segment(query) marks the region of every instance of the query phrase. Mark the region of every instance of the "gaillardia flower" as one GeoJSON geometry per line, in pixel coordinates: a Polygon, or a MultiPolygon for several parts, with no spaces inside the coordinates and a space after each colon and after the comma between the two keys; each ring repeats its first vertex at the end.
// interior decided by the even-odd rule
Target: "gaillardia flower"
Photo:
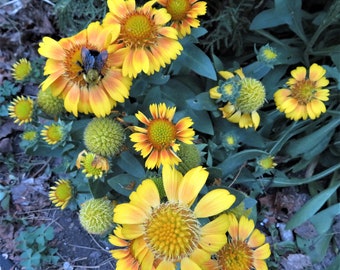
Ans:
{"type": "Polygon", "coordinates": [[[268,243],[265,243],[265,235],[261,233],[258,229],[254,229],[254,221],[242,216],[238,222],[237,218],[232,214],[228,214],[228,218],[229,224],[228,233],[230,237],[227,244],[219,251],[217,253],[218,269],[225,270],[235,269],[240,270],[248,270],[252,269],[259,270],[267,270],[268,268],[265,261],[270,255],[270,247],[268,243]]]}
{"type": "Polygon", "coordinates": [[[135,77],[142,71],[149,75],[160,70],[160,67],[164,67],[177,57],[183,48],[177,39],[179,38],[176,29],[167,25],[171,17],[164,8],[158,9],[152,7],[156,1],[149,1],[140,7],[136,7],[135,0],[107,0],[109,11],[106,15],[103,21],[103,26],[120,26],[120,34],[116,42],[119,48],[117,52],[124,60],[122,68],[122,72],[124,76],[135,77]]]}
{"type": "Polygon", "coordinates": [[[72,186],[69,180],[62,179],[58,179],[60,180],[56,181],[56,186],[54,186],[50,188],[49,197],[53,204],[56,206],[61,208],[61,210],[65,209],[72,197],[72,186]]]}
{"type": "Polygon", "coordinates": [[[253,78],[245,77],[241,69],[235,70],[236,76],[228,71],[220,71],[219,73],[226,81],[220,81],[218,86],[214,87],[209,90],[210,97],[218,102],[222,101],[224,106],[218,109],[222,112],[224,118],[233,123],[238,123],[241,128],[255,127],[256,130],[260,122],[260,117],[257,111],[262,106],[265,101],[265,97],[266,95],[264,86],[261,82],[253,78]]]}
{"type": "Polygon", "coordinates": [[[184,176],[172,167],[165,165],[162,172],[164,188],[168,201],[161,203],[159,192],[154,182],[150,179],[144,180],[130,196],[130,202],[117,205],[114,211],[114,222],[122,225],[122,234],[125,239],[136,241],[134,250],[138,250],[137,258],[143,269],[157,264],[157,269],[175,269],[176,265],[180,263],[180,268],[185,270],[198,269],[201,265],[210,260],[210,256],[222,248],[227,242],[226,233],[228,226],[227,214],[223,214],[202,226],[199,219],[215,216],[229,208],[235,202],[235,196],[224,189],[216,189],[209,192],[202,197],[192,209],[194,203],[208,176],[208,172],[203,167],[196,167],[187,172],[184,176]]]}
{"type": "Polygon", "coordinates": [[[123,60],[121,53],[117,53],[114,45],[109,45],[118,37],[120,29],[120,25],[114,25],[104,28],[97,22],[92,22],[88,27],[72,37],[64,38],[58,41],[45,36],[39,46],[38,52],[43,56],[48,58],[44,69],[44,75],[49,75],[41,85],[43,91],[50,88],[54,96],[59,96],[63,98],[65,109],[78,117],[78,112],[86,114],[93,113],[98,117],[102,117],[108,115],[117,102],[123,102],[129,95],[129,90],[132,83],[130,79],[122,75],[121,71],[121,67],[123,60]]]}
{"type": "Polygon", "coordinates": [[[13,64],[12,69],[12,75],[14,78],[14,79],[18,81],[22,81],[27,78],[30,74],[32,69],[30,61],[29,62],[26,58],[22,58],[17,62],[13,64]]]}
{"type": "Polygon", "coordinates": [[[83,168],[82,172],[84,173],[87,178],[92,177],[95,179],[102,177],[103,173],[103,172],[107,172],[109,169],[109,164],[107,159],[99,155],[97,155],[93,153],[88,153],[88,152],[84,150],[79,153],[76,163],[76,165],[78,169],[83,168]]]}
{"type": "Polygon", "coordinates": [[[87,232],[91,234],[103,234],[107,232],[112,228],[113,224],[112,222],[114,205],[113,202],[104,197],[97,199],[90,199],[81,204],[79,214],[79,219],[80,223],[87,232]]]}
{"type": "Polygon", "coordinates": [[[51,145],[54,145],[62,142],[66,137],[66,131],[62,125],[58,123],[53,123],[49,125],[45,125],[43,129],[41,130],[40,134],[45,142],[51,145]]]}
{"type": "Polygon", "coordinates": [[[322,89],[330,83],[324,76],[327,71],[321,66],[315,63],[310,66],[308,76],[306,68],[301,66],[291,71],[292,78],[287,81],[288,88],[279,89],[274,95],[274,100],[279,111],[284,112],[287,118],[296,121],[300,119],[306,120],[308,117],[313,120],[319,117],[323,113],[327,111],[323,101],[328,101],[329,89],[322,89]]]}
{"type": "Polygon", "coordinates": [[[34,109],[34,105],[33,100],[29,97],[20,96],[18,97],[13,99],[8,107],[9,116],[14,119],[14,123],[18,123],[18,125],[22,125],[22,124],[31,122],[34,109]]]}
{"type": "Polygon", "coordinates": [[[157,0],[158,3],[165,7],[167,11],[171,16],[171,26],[175,28],[178,32],[180,39],[187,35],[191,33],[191,28],[195,28],[199,27],[200,23],[197,19],[198,16],[206,14],[206,2],[202,1],[194,0],[157,0]]]}
{"type": "Polygon", "coordinates": [[[84,134],[84,142],[86,146],[89,151],[102,156],[107,157],[112,157],[120,152],[120,151],[125,139],[125,135],[124,130],[120,123],[110,118],[107,117],[103,118],[95,118],[90,121],[85,129],[84,134]]]}
{"type": "Polygon", "coordinates": [[[137,119],[147,126],[144,128],[133,126],[135,133],[131,134],[130,138],[132,142],[135,142],[134,147],[137,151],[141,151],[141,155],[145,158],[148,157],[145,163],[146,168],[151,169],[158,167],[162,164],[177,165],[181,160],[176,154],[179,148],[179,144],[176,142],[177,140],[187,144],[192,144],[194,137],[194,130],[190,127],[194,124],[190,117],[181,118],[175,125],[172,121],[177,107],[168,108],[164,102],[160,104],[151,104],[149,108],[153,119],[149,119],[141,112],[136,113],[137,119]]]}

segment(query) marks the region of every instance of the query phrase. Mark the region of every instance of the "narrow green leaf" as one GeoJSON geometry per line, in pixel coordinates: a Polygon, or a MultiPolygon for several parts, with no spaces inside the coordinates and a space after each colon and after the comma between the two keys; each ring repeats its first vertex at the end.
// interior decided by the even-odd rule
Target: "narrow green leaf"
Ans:
{"type": "Polygon", "coordinates": [[[144,168],[141,164],[136,158],[136,157],[131,154],[130,152],[126,151],[121,153],[117,161],[117,165],[126,172],[127,172],[134,176],[138,178],[142,178],[145,176],[145,172],[144,168]]]}
{"type": "Polygon", "coordinates": [[[310,218],[311,223],[314,225],[318,233],[321,234],[325,233],[329,230],[332,225],[334,221],[335,216],[340,214],[340,203],[338,203],[331,206],[326,209],[321,211],[315,215],[310,218]]]}
{"type": "Polygon", "coordinates": [[[314,215],[324,204],[329,198],[337,189],[340,185],[340,183],[338,183],[338,184],[332,187],[328,188],[312,198],[290,219],[286,226],[286,229],[292,229],[300,225],[304,222],[306,221],[314,215]]]}
{"type": "Polygon", "coordinates": [[[188,68],[198,74],[205,77],[210,79],[215,80],[217,79],[216,72],[212,63],[209,57],[199,48],[190,42],[189,44],[185,45],[184,49],[181,54],[176,61],[180,64],[188,68]]]}

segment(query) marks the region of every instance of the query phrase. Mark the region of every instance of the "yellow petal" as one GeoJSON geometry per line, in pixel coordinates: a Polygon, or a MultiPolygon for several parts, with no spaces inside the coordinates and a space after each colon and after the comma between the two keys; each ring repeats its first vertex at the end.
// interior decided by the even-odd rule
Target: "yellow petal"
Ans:
{"type": "Polygon", "coordinates": [[[160,203],[160,198],[158,190],[156,185],[153,180],[148,179],[146,180],[145,180],[137,187],[136,191],[131,193],[130,197],[129,197],[131,201],[130,203],[135,205],[144,210],[146,213],[151,212],[151,208],[153,208],[159,205],[160,203]]]}
{"type": "Polygon", "coordinates": [[[140,208],[133,205],[129,203],[118,204],[114,209],[114,217],[113,219],[115,223],[126,224],[140,224],[144,222],[147,218],[147,214],[140,208]]]}
{"type": "Polygon", "coordinates": [[[260,246],[264,244],[265,242],[265,236],[262,232],[257,229],[255,229],[249,238],[247,242],[250,247],[255,248],[260,246]]]}
{"type": "Polygon", "coordinates": [[[159,270],[175,270],[176,268],[174,264],[175,263],[173,263],[169,261],[165,261],[163,260],[157,267],[156,269],[159,270]]]}
{"type": "Polygon", "coordinates": [[[230,194],[228,190],[222,189],[216,189],[209,192],[201,198],[199,202],[197,204],[194,210],[194,214],[199,218],[203,218],[213,216],[218,214],[225,210],[230,208],[231,205],[235,202],[236,198],[235,196],[230,194]]]}
{"type": "Polygon", "coordinates": [[[190,258],[186,257],[181,260],[181,268],[179,269],[184,270],[201,270],[201,267],[198,265],[193,261],[190,258]]]}
{"type": "Polygon", "coordinates": [[[253,259],[253,263],[252,263],[254,268],[257,270],[268,270],[268,267],[265,261],[263,260],[253,259]]]}
{"type": "Polygon", "coordinates": [[[293,70],[291,72],[292,77],[298,81],[301,81],[305,79],[306,77],[306,72],[307,72],[305,67],[300,66],[293,70]]]}
{"type": "Polygon", "coordinates": [[[178,188],[181,181],[183,177],[181,173],[174,168],[169,165],[164,165],[163,168],[162,172],[163,184],[165,192],[169,201],[178,201],[178,188]]]}
{"type": "Polygon", "coordinates": [[[145,233],[145,229],[142,224],[124,224],[124,225],[122,228],[122,234],[124,238],[124,239],[131,240],[135,239],[141,236],[145,233]]]}
{"type": "Polygon", "coordinates": [[[253,258],[260,259],[267,259],[270,255],[271,254],[270,247],[268,243],[265,244],[253,251],[253,258]]]}
{"type": "Polygon", "coordinates": [[[227,238],[225,234],[208,234],[210,235],[205,235],[201,237],[200,246],[205,250],[208,252],[213,253],[218,252],[227,242],[227,238]]]}
{"type": "Polygon", "coordinates": [[[254,229],[255,225],[253,220],[249,219],[242,215],[239,221],[239,228],[238,239],[242,241],[245,241],[252,232],[254,229]]]}
{"type": "Polygon", "coordinates": [[[315,63],[311,65],[309,69],[309,78],[310,80],[315,82],[319,80],[326,74],[326,70],[321,66],[315,63]]]}
{"type": "Polygon", "coordinates": [[[202,235],[217,234],[225,234],[228,229],[229,225],[229,220],[228,215],[224,214],[221,215],[213,220],[202,227],[201,232],[202,235]]]}
{"type": "Polygon", "coordinates": [[[200,191],[206,182],[206,181],[208,177],[208,172],[201,166],[189,170],[184,176],[183,179],[180,184],[178,190],[178,200],[188,205],[189,206],[191,206],[200,191]]]}

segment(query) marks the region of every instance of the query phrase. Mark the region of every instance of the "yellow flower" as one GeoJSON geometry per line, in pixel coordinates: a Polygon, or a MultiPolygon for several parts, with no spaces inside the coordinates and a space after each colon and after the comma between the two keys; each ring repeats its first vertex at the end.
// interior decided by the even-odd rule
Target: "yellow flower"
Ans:
{"type": "Polygon", "coordinates": [[[231,72],[225,71],[218,72],[225,80],[219,84],[219,86],[214,87],[209,90],[210,96],[213,99],[217,99],[217,101],[223,101],[224,106],[218,109],[222,112],[224,118],[233,123],[238,123],[240,128],[254,127],[256,130],[260,122],[260,117],[257,111],[263,104],[265,100],[265,88],[261,82],[253,78],[245,77],[241,69],[237,69],[235,77],[231,72]]]}
{"type": "Polygon", "coordinates": [[[233,214],[228,214],[229,227],[228,232],[230,237],[228,242],[221,250],[217,252],[218,269],[225,270],[233,269],[242,270],[248,270],[252,269],[259,270],[264,270],[268,269],[265,261],[270,255],[270,247],[268,243],[265,243],[265,235],[261,233],[258,229],[254,229],[254,221],[242,216],[239,221],[236,218],[233,214]]]}
{"type": "Polygon", "coordinates": [[[199,219],[211,217],[219,214],[229,208],[235,202],[235,196],[224,189],[216,189],[209,192],[200,199],[195,206],[191,209],[200,191],[205,184],[209,173],[200,166],[190,170],[184,176],[172,167],[165,165],[162,172],[164,188],[168,201],[161,203],[159,192],[154,182],[150,179],[144,180],[130,196],[130,202],[117,205],[114,211],[114,222],[122,225],[122,234],[126,239],[136,241],[134,250],[138,250],[137,258],[143,269],[157,264],[158,269],[175,269],[175,264],[180,263],[182,269],[197,269],[209,260],[211,255],[221,249],[227,242],[226,233],[228,226],[227,214],[223,214],[202,226],[199,219]]]}
{"type": "Polygon", "coordinates": [[[194,134],[194,130],[190,128],[193,124],[191,118],[187,117],[181,119],[175,125],[172,121],[177,107],[166,107],[165,102],[160,104],[151,104],[149,107],[153,119],[148,119],[142,112],[138,112],[135,117],[148,127],[144,128],[138,127],[137,126],[133,127],[136,132],[130,135],[131,141],[137,143],[133,146],[137,151],[141,151],[142,158],[148,157],[145,164],[146,168],[152,169],[156,167],[160,167],[160,164],[177,165],[180,159],[176,154],[179,148],[179,144],[176,142],[177,140],[187,144],[192,144],[194,134]]]}
{"type": "Polygon", "coordinates": [[[38,135],[36,131],[32,130],[27,130],[29,131],[25,131],[22,135],[22,139],[26,140],[27,141],[35,141],[37,139],[38,135]]]}
{"type": "Polygon", "coordinates": [[[262,46],[259,51],[256,51],[258,61],[266,64],[271,67],[273,67],[273,65],[278,64],[280,63],[278,57],[279,57],[278,53],[275,48],[271,47],[269,44],[265,44],[267,45],[262,46]]]}
{"type": "Polygon", "coordinates": [[[276,167],[277,165],[278,164],[274,162],[274,157],[269,155],[268,156],[264,156],[257,160],[257,164],[259,165],[262,170],[267,171],[268,171],[276,167]]]}
{"type": "Polygon", "coordinates": [[[9,106],[8,107],[9,116],[14,119],[15,119],[14,123],[18,123],[18,125],[22,125],[22,124],[31,122],[32,120],[33,111],[34,105],[33,100],[29,97],[20,96],[11,101],[11,105],[9,106]]]}
{"type": "Polygon", "coordinates": [[[62,141],[65,137],[64,130],[62,126],[58,124],[54,123],[50,124],[52,125],[45,125],[43,130],[41,131],[40,135],[42,136],[43,140],[52,145],[56,144],[62,141]]]}
{"type": "Polygon", "coordinates": [[[27,78],[30,74],[32,69],[30,61],[29,61],[25,58],[20,59],[20,60],[13,64],[12,69],[12,76],[18,81],[22,81],[27,78]]]}
{"type": "Polygon", "coordinates": [[[61,208],[61,210],[65,209],[72,197],[72,188],[71,184],[69,180],[62,179],[58,179],[60,180],[56,181],[56,186],[51,187],[49,194],[50,199],[54,205],[61,208]]]}
{"type": "Polygon", "coordinates": [[[291,71],[292,78],[287,81],[288,88],[279,89],[274,95],[274,100],[279,111],[284,112],[287,118],[296,121],[300,119],[306,120],[308,117],[313,120],[319,117],[323,113],[327,111],[323,101],[328,101],[329,89],[322,89],[330,83],[324,76],[327,71],[321,66],[315,63],[310,66],[308,77],[306,68],[301,66],[291,71]]]}
{"type": "Polygon", "coordinates": [[[65,111],[64,109],[63,100],[59,97],[55,97],[52,93],[50,89],[51,88],[49,88],[44,91],[43,92],[41,88],[37,95],[37,103],[43,112],[50,116],[58,117],[61,113],[65,111]]]}
{"type": "Polygon", "coordinates": [[[207,3],[203,1],[191,0],[157,0],[158,3],[165,7],[167,11],[171,16],[171,26],[177,29],[179,37],[182,38],[187,35],[191,33],[191,28],[195,28],[199,27],[200,23],[197,19],[197,16],[206,14],[206,7],[207,3]]]}
{"type": "Polygon", "coordinates": [[[123,60],[121,53],[117,53],[115,45],[109,45],[118,37],[120,26],[116,25],[109,28],[103,28],[98,22],[90,23],[88,27],[72,37],[64,38],[58,41],[45,36],[39,46],[38,52],[43,56],[48,58],[44,70],[44,75],[49,75],[41,85],[43,91],[50,88],[54,96],[59,96],[63,98],[65,109],[78,117],[78,112],[87,114],[94,113],[98,118],[110,114],[112,108],[119,102],[123,102],[129,95],[129,90],[132,83],[130,78],[122,76],[121,67],[123,60]]]}
{"type": "Polygon", "coordinates": [[[76,163],[77,168],[79,169],[83,167],[82,173],[83,172],[87,178],[92,177],[96,179],[102,177],[104,170],[106,173],[109,169],[109,164],[107,159],[99,155],[97,155],[93,153],[88,153],[88,152],[84,150],[79,153],[76,163]]]}
{"type": "Polygon", "coordinates": [[[178,41],[178,34],[175,28],[165,25],[170,21],[171,17],[164,8],[158,9],[152,7],[155,1],[149,1],[140,7],[136,7],[135,0],[108,0],[109,11],[106,15],[103,21],[103,26],[120,26],[121,31],[117,41],[119,49],[117,51],[124,59],[122,70],[123,76],[135,77],[142,71],[149,75],[160,70],[160,67],[164,67],[177,57],[183,48],[178,41]]]}

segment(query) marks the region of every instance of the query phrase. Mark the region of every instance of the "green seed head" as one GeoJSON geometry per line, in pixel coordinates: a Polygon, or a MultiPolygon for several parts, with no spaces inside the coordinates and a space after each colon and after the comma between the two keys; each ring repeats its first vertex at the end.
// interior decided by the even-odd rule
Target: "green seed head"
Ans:
{"type": "Polygon", "coordinates": [[[89,151],[102,156],[107,157],[111,157],[119,153],[124,142],[125,136],[123,127],[119,123],[112,119],[108,118],[95,118],[88,124],[84,132],[84,142],[86,146],[89,151]]]}

